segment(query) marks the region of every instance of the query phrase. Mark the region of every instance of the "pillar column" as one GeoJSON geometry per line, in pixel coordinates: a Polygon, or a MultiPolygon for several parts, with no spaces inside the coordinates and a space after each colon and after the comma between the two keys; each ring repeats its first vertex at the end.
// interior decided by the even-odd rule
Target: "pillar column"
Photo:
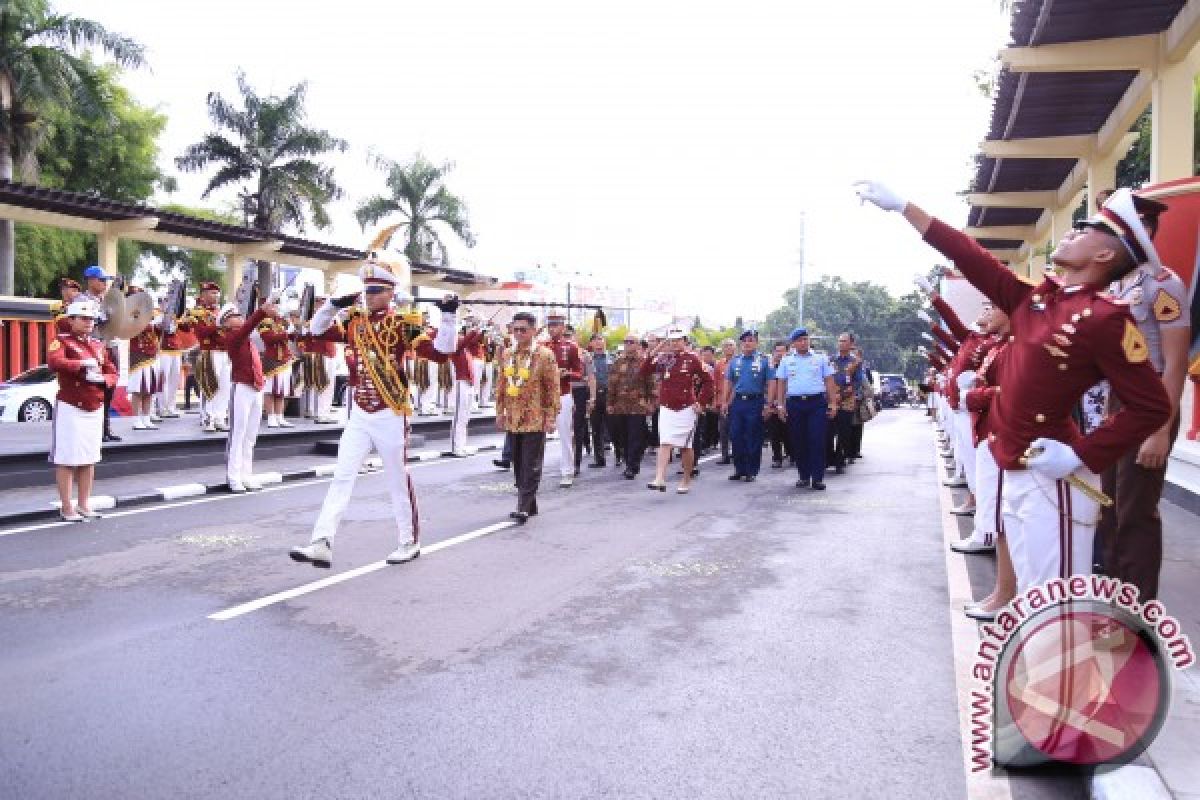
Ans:
{"type": "Polygon", "coordinates": [[[242,266],[244,262],[244,258],[234,251],[226,255],[226,262],[224,282],[224,295],[226,302],[231,302],[233,299],[241,281],[242,271],[242,266]]]}
{"type": "Polygon", "coordinates": [[[116,275],[118,271],[118,237],[112,233],[102,232],[97,235],[98,265],[109,275],[116,275]]]}
{"type": "Polygon", "coordinates": [[[1116,165],[1124,154],[1114,150],[1105,155],[1089,159],[1087,179],[1087,216],[1092,217],[1098,210],[1098,205],[1096,201],[1096,194],[1104,189],[1116,189],[1116,165]]]}
{"type": "Polygon", "coordinates": [[[1152,83],[1152,121],[1151,184],[1194,176],[1194,139],[1195,135],[1194,102],[1194,81],[1196,70],[1196,55],[1194,51],[1189,57],[1177,63],[1160,62],[1156,76],[1152,83]]]}

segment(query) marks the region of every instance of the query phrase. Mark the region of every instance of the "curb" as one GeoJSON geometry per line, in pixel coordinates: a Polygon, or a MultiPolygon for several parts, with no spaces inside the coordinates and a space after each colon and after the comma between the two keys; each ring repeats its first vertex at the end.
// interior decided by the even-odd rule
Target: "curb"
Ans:
{"type": "MultiPolygon", "coordinates": [[[[171,502],[177,500],[212,494],[230,494],[228,482],[210,483],[190,483],[158,488],[142,492],[122,495],[93,495],[91,505],[95,511],[108,511],[171,502]]],[[[262,486],[331,476],[334,470],[334,464],[323,464],[283,473],[277,471],[256,473],[254,477],[262,486]]],[[[0,515],[0,526],[57,519],[59,512],[59,502],[55,502],[42,509],[32,509],[0,515]]],[[[409,454],[405,463],[416,463],[455,458],[449,451],[425,450],[409,454]]],[[[373,455],[365,460],[361,469],[367,472],[376,472],[383,469],[382,458],[373,455]]],[[[467,448],[468,455],[501,449],[499,445],[493,444],[467,448]]]]}
{"type": "Polygon", "coordinates": [[[1089,799],[1094,800],[1171,800],[1173,796],[1155,767],[1134,762],[1111,770],[1098,771],[1091,777],[1089,788],[1089,799]]]}

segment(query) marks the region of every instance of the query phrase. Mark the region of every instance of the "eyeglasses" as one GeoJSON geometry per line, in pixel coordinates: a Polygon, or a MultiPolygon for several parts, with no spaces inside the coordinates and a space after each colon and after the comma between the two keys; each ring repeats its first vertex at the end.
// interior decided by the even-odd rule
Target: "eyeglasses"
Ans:
{"type": "Polygon", "coordinates": [[[364,287],[364,292],[369,295],[381,294],[390,290],[391,287],[376,285],[372,285],[364,287]]]}
{"type": "Polygon", "coordinates": [[[624,344],[634,344],[638,343],[638,340],[634,338],[628,338],[623,340],[624,344]]]}
{"type": "Polygon", "coordinates": [[[530,328],[526,326],[515,326],[511,328],[513,333],[524,333],[529,332],[530,328]]]}

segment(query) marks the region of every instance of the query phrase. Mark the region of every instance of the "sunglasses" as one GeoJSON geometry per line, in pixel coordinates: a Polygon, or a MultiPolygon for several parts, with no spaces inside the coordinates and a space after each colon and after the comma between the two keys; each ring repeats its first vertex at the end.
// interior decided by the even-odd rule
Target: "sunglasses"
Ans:
{"type": "Polygon", "coordinates": [[[629,338],[623,340],[625,344],[635,344],[640,340],[638,340],[634,338],[629,338]]]}
{"type": "Polygon", "coordinates": [[[381,294],[390,290],[391,287],[376,285],[372,285],[364,287],[364,293],[370,295],[381,294]]]}

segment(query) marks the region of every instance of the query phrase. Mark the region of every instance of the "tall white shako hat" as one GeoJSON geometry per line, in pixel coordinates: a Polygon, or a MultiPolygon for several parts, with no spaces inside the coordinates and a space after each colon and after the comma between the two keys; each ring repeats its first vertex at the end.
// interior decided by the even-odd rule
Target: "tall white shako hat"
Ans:
{"type": "Polygon", "coordinates": [[[1168,206],[1157,201],[1136,195],[1128,188],[1115,190],[1097,214],[1079,224],[1109,233],[1119,240],[1137,266],[1149,264],[1158,270],[1163,267],[1152,241],[1153,236],[1157,229],[1159,215],[1167,210],[1168,206]]]}
{"type": "Polygon", "coordinates": [[[410,305],[414,299],[410,291],[411,279],[411,265],[403,254],[391,252],[387,253],[387,262],[381,260],[376,252],[369,252],[366,261],[359,267],[359,277],[365,286],[378,285],[391,286],[394,290],[394,301],[400,305],[410,305]]]}
{"type": "Polygon", "coordinates": [[[66,317],[86,317],[94,319],[99,316],[99,311],[97,306],[93,301],[80,299],[82,300],[76,300],[69,304],[65,312],[66,317]]]}

